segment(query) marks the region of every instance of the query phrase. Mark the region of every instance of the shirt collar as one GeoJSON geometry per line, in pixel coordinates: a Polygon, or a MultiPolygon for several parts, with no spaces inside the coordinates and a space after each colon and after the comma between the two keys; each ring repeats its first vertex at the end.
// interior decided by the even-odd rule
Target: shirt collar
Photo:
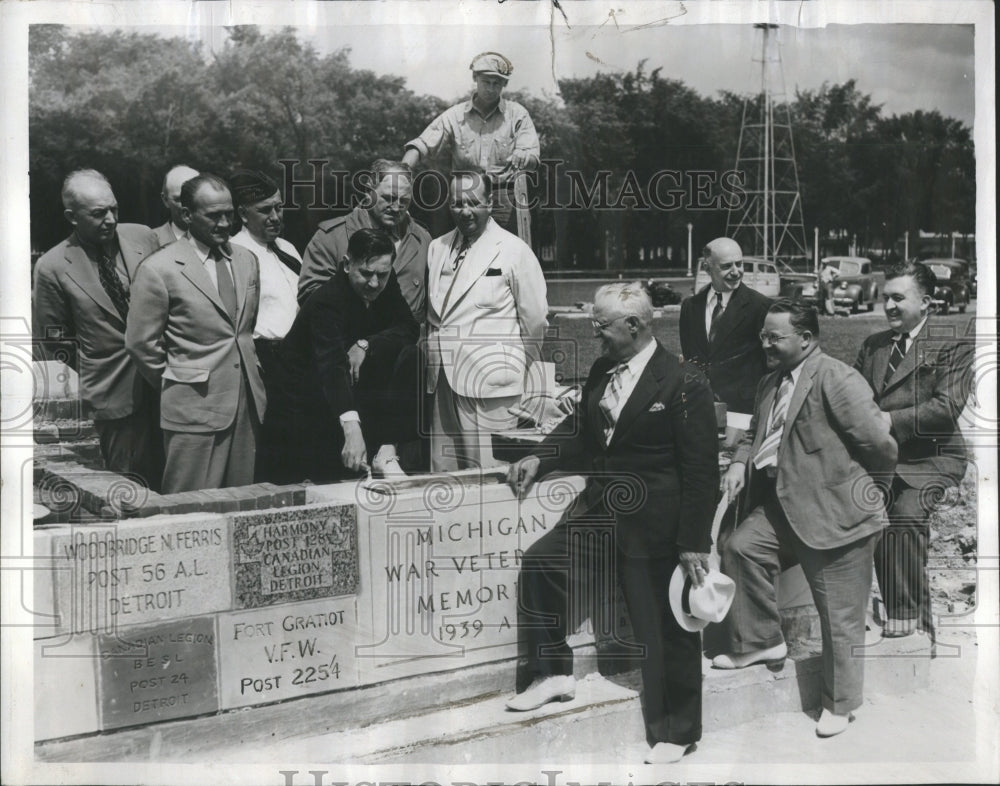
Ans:
{"type": "Polygon", "coordinates": [[[722,294],[722,305],[724,310],[727,306],[735,290],[727,290],[720,293],[715,288],[710,286],[710,295],[708,299],[708,305],[713,308],[717,301],[717,295],[722,294]]]}
{"type": "MultiPolygon", "coordinates": [[[[104,250],[100,246],[83,241],[74,230],[74,236],[78,245],[83,249],[88,256],[94,259],[99,259],[104,254],[104,250]]],[[[109,256],[113,258],[117,257],[120,247],[118,240],[117,231],[113,235],[111,242],[111,248],[109,256]]]]}
{"type": "MultiPolygon", "coordinates": [[[[194,246],[201,262],[204,263],[208,260],[212,249],[201,242],[188,233],[183,236],[194,246]]],[[[227,243],[219,247],[224,257],[229,261],[231,257],[231,249],[227,243]]]]}
{"type": "MultiPolygon", "coordinates": [[[[645,347],[640,350],[627,361],[625,361],[625,365],[631,375],[635,375],[639,373],[643,370],[652,356],[656,348],[656,340],[651,338],[645,347]]],[[[621,364],[616,364],[609,372],[613,372],[621,364]]]]}
{"type": "Polygon", "coordinates": [[[495,112],[505,113],[506,104],[506,100],[501,96],[495,108],[487,114],[483,114],[475,105],[472,97],[469,98],[465,104],[464,110],[465,114],[469,114],[471,112],[478,114],[485,119],[489,117],[495,112]]]}
{"type": "Polygon", "coordinates": [[[175,223],[171,219],[169,226],[176,240],[185,236],[186,230],[182,228],[175,223]]]}
{"type": "MultiPolygon", "coordinates": [[[[926,315],[917,325],[906,334],[909,341],[913,341],[921,331],[926,323],[928,318],[926,315]]],[[[904,333],[894,333],[892,338],[897,339],[904,333]]]]}

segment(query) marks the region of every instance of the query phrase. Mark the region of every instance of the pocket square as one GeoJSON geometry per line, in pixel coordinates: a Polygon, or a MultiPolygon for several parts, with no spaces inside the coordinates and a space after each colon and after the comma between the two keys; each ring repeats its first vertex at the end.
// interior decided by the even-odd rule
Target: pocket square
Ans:
{"type": "Polygon", "coordinates": [[[665,405],[661,402],[656,402],[647,410],[652,413],[662,411],[665,409],[665,405]]]}
{"type": "Polygon", "coordinates": [[[484,275],[488,277],[493,276],[502,276],[502,270],[498,268],[488,268],[484,275]]]}

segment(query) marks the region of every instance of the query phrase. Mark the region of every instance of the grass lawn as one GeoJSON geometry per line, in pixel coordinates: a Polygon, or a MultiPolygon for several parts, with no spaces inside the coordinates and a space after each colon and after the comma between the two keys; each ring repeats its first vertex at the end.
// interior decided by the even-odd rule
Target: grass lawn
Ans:
{"type": "MultiPolygon", "coordinates": [[[[599,342],[594,338],[590,318],[557,316],[550,320],[549,335],[543,352],[545,360],[556,362],[557,377],[566,385],[584,381],[591,366],[599,354],[599,342]]],[[[824,351],[850,365],[854,363],[863,341],[868,335],[886,328],[885,318],[879,307],[874,314],[863,314],[846,317],[820,317],[820,342],[824,351]]],[[[679,308],[673,308],[654,321],[654,334],[667,349],[676,354],[680,353],[679,329],[679,308]]],[[[973,315],[965,314],[932,317],[935,326],[952,326],[962,336],[973,315]]]]}

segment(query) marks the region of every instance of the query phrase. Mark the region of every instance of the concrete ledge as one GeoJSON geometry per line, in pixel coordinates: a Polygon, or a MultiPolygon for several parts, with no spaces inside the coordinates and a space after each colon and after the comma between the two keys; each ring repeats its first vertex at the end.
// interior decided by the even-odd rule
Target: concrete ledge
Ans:
{"type": "MultiPolygon", "coordinates": [[[[514,690],[515,664],[513,660],[391,681],[375,685],[195,718],[73,739],[35,744],[38,761],[197,761],[209,758],[235,761],[274,760],[276,748],[292,759],[365,762],[386,761],[418,751],[426,761],[430,748],[451,746],[500,733],[516,735],[525,729],[537,737],[540,722],[564,723],[568,711],[574,724],[586,724],[598,717],[640,741],[643,736],[636,670],[606,679],[597,676],[598,657],[592,644],[576,647],[576,674],[582,685],[595,679],[615,685],[582,690],[574,702],[552,705],[535,713],[503,716],[504,728],[497,728],[497,709],[514,690]],[[448,711],[456,707],[482,701],[484,712],[462,712],[463,718],[483,717],[482,727],[447,730],[448,711]],[[419,715],[421,721],[405,725],[412,737],[354,731],[379,723],[396,723],[419,715]]],[[[738,671],[714,671],[705,660],[703,714],[706,733],[777,713],[819,708],[820,660],[817,652],[805,648],[793,653],[781,671],[774,674],[761,665],[738,671]]],[[[929,678],[929,646],[924,636],[882,641],[858,654],[866,659],[866,694],[904,694],[927,686],[929,678]]],[[[566,734],[566,728],[551,726],[553,734],[566,734]]]]}

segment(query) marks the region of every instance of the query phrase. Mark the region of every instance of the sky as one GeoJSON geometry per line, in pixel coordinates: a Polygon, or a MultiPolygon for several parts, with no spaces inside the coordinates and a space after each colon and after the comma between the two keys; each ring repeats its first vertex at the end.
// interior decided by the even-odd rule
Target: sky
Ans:
{"type": "MultiPolygon", "coordinates": [[[[547,27],[328,27],[320,31],[301,31],[322,53],[350,46],[352,66],[382,73],[405,74],[410,90],[451,99],[472,87],[468,64],[478,51],[502,51],[515,65],[509,88],[558,95],[557,78],[592,76],[597,73],[633,71],[640,60],[647,59],[647,72],[660,66],[664,77],[679,79],[708,97],[723,89],[743,94],[760,91],[761,32],[748,25],[661,26],[637,30],[617,29],[611,21],[602,27],[558,28],[552,44],[547,27]]],[[[832,25],[820,29],[783,26],[777,31],[787,95],[792,96],[796,89],[817,89],[825,81],[836,85],[854,77],[860,90],[882,105],[886,115],[918,110],[936,110],[972,126],[974,118],[974,31],[972,25],[920,24],[832,25]]]]}

